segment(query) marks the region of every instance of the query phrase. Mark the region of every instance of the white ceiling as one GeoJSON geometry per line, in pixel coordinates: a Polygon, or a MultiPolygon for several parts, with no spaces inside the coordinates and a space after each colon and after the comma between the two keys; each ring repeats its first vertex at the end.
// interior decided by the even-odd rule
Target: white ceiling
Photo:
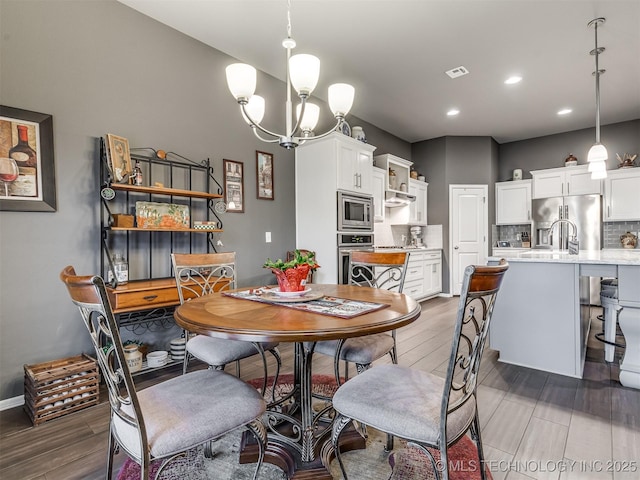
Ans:
{"type": "MultiPolygon", "coordinates": [[[[447,135],[492,136],[501,143],[595,126],[595,59],[589,53],[594,47],[594,29],[586,24],[595,17],[606,17],[606,23],[598,28],[598,44],[606,49],[598,58],[606,73],[601,76],[601,125],[640,118],[640,0],[440,0],[291,0],[292,36],[298,43],[295,53],[313,53],[321,59],[321,80],[314,94],[326,99],[327,85],[338,82],[352,83],[357,89],[352,114],[411,143],[447,135]],[[468,68],[469,75],[450,80],[444,71],[460,66],[468,68]],[[524,79],[520,84],[508,86],[502,83],[511,74],[520,74],[524,79]],[[446,112],[454,106],[462,112],[456,117],[446,117],[446,112]],[[562,118],[555,113],[566,106],[574,112],[562,118]]],[[[285,51],[280,44],[286,36],[286,0],[118,0],[127,5],[194,38],[278,78],[284,79],[285,51]]]]}

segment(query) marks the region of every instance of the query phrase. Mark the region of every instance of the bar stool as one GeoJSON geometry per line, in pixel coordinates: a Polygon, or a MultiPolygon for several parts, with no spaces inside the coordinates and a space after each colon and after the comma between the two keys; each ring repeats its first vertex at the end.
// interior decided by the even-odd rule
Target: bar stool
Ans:
{"type": "Polygon", "coordinates": [[[604,343],[605,361],[613,363],[616,346],[624,348],[624,344],[615,343],[619,312],[623,310],[618,301],[618,284],[617,279],[605,279],[601,281],[601,291],[600,298],[603,309],[603,317],[604,323],[603,332],[595,334],[595,337],[604,343]]]}

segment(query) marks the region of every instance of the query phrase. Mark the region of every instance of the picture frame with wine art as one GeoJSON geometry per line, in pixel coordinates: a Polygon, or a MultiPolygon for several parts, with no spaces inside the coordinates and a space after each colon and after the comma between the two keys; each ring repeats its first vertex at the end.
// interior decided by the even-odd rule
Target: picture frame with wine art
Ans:
{"type": "Polygon", "coordinates": [[[53,124],[52,115],[0,105],[0,211],[26,211],[55,212],[57,208],[53,140],[53,124]]]}

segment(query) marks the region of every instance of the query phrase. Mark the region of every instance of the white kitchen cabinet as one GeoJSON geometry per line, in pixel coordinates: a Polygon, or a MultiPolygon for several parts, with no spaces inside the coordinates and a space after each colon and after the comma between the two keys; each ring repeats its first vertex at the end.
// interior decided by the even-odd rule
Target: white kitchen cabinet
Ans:
{"type": "Polygon", "coordinates": [[[365,147],[369,147],[368,145],[341,134],[337,135],[342,135],[343,139],[336,137],[337,157],[338,161],[337,180],[337,188],[343,190],[370,195],[373,193],[372,186],[373,150],[365,147]]]}
{"type": "Polygon", "coordinates": [[[436,295],[442,291],[442,266],[441,251],[431,252],[425,253],[424,266],[424,293],[425,297],[436,295]]]}
{"type": "MultiPolygon", "coordinates": [[[[348,190],[363,193],[362,189],[355,190],[355,177],[350,175],[344,164],[345,155],[348,163],[356,157],[356,153],[361,153],[360,157],[368,157],[370,163],[376,147],[356,140],[339,132],[334,132],[323,138],[305,143],[295,149],[295,192],[296,210],[295,215],[296,247],[314,251],[319,262],[322,267],[316,271],[314,280],[318,283],[336,284],[338,277],[338,267],[339,259],[337,241],[337,190],[345,187],[347,178],[353,182],[348,190]]],[[[367,177],[371,189],[372,166],[369,162],[369,173],[362,172],[361,185],[365,186],[367,177]]]]}
{"type": "Polygon", "coordinates": [[[532,198],[544,198],[560,196],[594,194],[602,194],[602,181],[592,179],[587,165],[572,166],[534,171],[530,172],[532,176],[532,198]]]}
{"type": "Polygon", "coordinates": [[[421,181],[410,179],[409,182],[409,194],[413,195],[417,198],[415,201],[409,204],[409,225],[427,225],[427,200],[428,184],[421,181]]]}
{"type": "Polygon", "coordinates": [[[385,199],[385,186],[386,178],[384,170],[373,166],[372,171],[372,187],[374,206],[374,222],[384,222],[385,218],[385,207],[384,203],[385,199]]]}
{"type": "Polygon", "coordinates": [[[531,180],[518,180],[520,181],[497,182],[495,186],[496,190],[496,225],[510,225],[531,223],[531,180]]]}
{"type": "Polygon", "coordinates": [[[604,221],[633,221],[640,220],[640,168],[632,168],[630,169],[620,169],[607,172],[607,177],[604,181],[604,221]]]}
{"type": "Polygon", "coordinates": [[[408,188],[410,176],[410,168],[413,163],[409,161],[391,154],[384,154],[382,155],[376,155],[373,159],[375,166],[384,170],[387,179],[386,188],[388,190],[398,192],[408,193],[408,190],[402,191],[400,185],[405,184],[408,188]],[[389,173],[392,169],[396,173],[394,181],[389,178],[389,173]]]}
{"type": "Polygon", "coordinates": [[[408,263],[403,292],[416,300],[420,301],[437,294],[442,291],[442,260],[440,251],[411,251],[408,263]]]}

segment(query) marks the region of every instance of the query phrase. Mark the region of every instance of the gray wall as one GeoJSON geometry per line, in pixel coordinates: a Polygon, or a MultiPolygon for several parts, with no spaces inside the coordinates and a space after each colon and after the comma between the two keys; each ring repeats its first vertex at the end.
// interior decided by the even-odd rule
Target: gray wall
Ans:
{"type": "Polygon", "coordinates": [[[494,198],[495,194],[493,186],[498,174],[498,146],[491,137],[476,137],[448,136],[412,144],[412,156],[415,166],[419,172],[424,173],[429,184],[428,199],[428,218],[430,224],[441,224],[443,228],[443,292],[450,292],[449,283],[449,269],[450,265],[449,250],[449,185],[461,184],[488,185],[488,216],[489,224],[493,223],[495,215],[494,198]]]}
{"type": "MultiPolygon", "coordinates": [[[[266,258],[284,257],[286,251],[295,247],[294,153],[257,140],[243,121],[226,85],[223,68],[234,60],[222,53],[185,36],[113,0],[29,1],[0,0],[0,104],[53,115],[54,145],[58,208],[54,213],[0,212],[0,400],[23,394],[23,366],[92,351],[84,327],[57,275],[65,265],[73,264],[80,275],[98,273],[100,244],[98,178],[98,137],[110,132],[128,138],[132,147],[152,147],[175,152],[195,160],[211,157],[217,179],[222,182],[222,158],[245,162],[245,214],[224,214],[223,251],[237,250],[240,285],[273,283],[273,275],[260,267],[266,258]],[[256,200],[255,150],[273,152],[275,164],[275,201],[256,200]],[[264,231],[272,231],[272,244],[264,243],[264,231]]],[[[259,73],[259,90],[272,106],[264,124],[282,129],[285,90],[283,82],[259,73]]],[[[356,118],[347,118],[351,126],[362,125],[369,141],[407,152],[410,145],[356,118]]],[[[326,127],[331,123],[330,114],[324,113],[326,127]]]]}
{"type": "MultiPolygon", "coordinates": [[[[572,154],[578,159],[578,164],[585,164],[588,151],[595,140],[595,127],[558,134],[507,143],[499,145],[499,181],[507,181],[512,179],[514,169],[519,168],[523,170],[523,179],[531,178],[530,171],[548,168],[563,167],[565,158],[572,154]]],[[[640,153],[640,119],[630,121],[601,126],[601,141],[606,147],[608,151],[607,169],[614,169],[618,167],[616,153],[640,153]]]]}

